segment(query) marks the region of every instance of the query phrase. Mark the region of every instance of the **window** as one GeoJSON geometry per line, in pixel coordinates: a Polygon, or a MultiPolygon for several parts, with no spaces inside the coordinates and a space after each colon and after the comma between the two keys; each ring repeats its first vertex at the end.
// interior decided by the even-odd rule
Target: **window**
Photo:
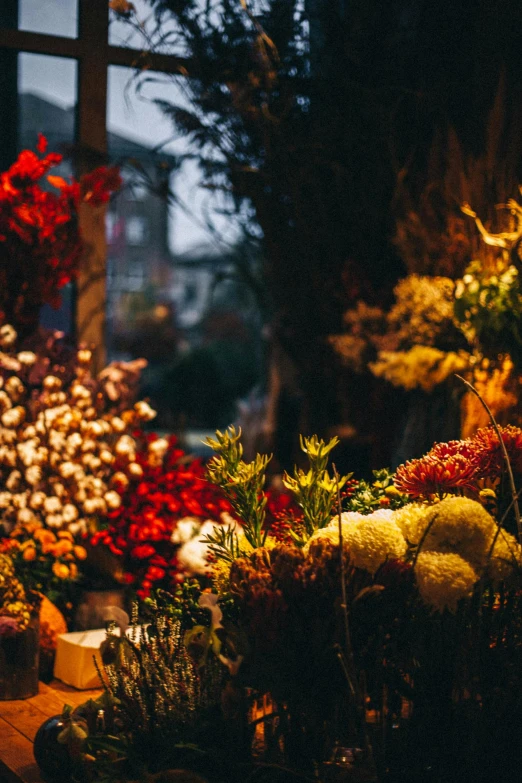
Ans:
{"type": "Polygon", "coordinates": [[[208,190],[198,187],[201,173],[184,140],[174,137],[172,126],[151,100],[158,97],[183,101],[183,77],[177,75],[184,48],[174,24],[162,25],[161,39],[156,36],[150,6],[141,0],[133,0],[153,51],[147,53],[148,87],[140,96],[127,88],[144,38],[119,21],[109,20],[106,3],[87,0],[1,0],[0,5],[0,99],[6,115],[19,120],[0,129],[0,165],[6,168],[20,147],[34,148],[38,131],[47,134],[51,148],[69,153],[63,174],[77,173],[107,161],[121,163],[124,185],[104,216],[82,215],[82,231],[91,252],[77,286],[77,295],[66,291],[64,309],[42,314],[45,324],[75,330],[78,338],[97,347],[99,363],[145,355],[150,364],[144,391],[160,409],[159,426],[176,429],[184,421],[188,426],[211,429],[228,424],[234,414],[234,400],[259,380],[259,316],[251,293],[233,274],[236,254],[259,251],[244,248],[237,228],[223,213],[223,203],[215,205],[208,190]]]}

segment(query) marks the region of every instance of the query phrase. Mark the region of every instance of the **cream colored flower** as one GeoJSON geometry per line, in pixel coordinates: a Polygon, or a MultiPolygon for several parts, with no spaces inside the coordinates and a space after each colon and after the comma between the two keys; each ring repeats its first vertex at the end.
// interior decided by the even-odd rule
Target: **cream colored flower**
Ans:
{"type": "Polygon", "coordinates": [[[17,338],[17,334],[15,330],[11,325],[6,324],[0,327],[0,347],[5,348],[9,348],[15,343],[17,338]]]}
{"type": "Polygon", "coordinates": [[[118,456],[126,457],[130,459],[134,459],[135,452],[136,448],[136,443],[133,438],[127,435],[122,435],[117,442],[115,446],[115,451],[118,456]]]}
{"type": "Polygon", "coordinates": [[[26,508],[27,504],[27,496],[26,492],[20,492],[12,494],[12,505],[14,508],[21,509],[26,508]]]}
{"type": "Polygon", "coordinates": [[[143,475],[143,470],[139,463],[134,462],[130,462],[127,469],[130,475],[134,478],[141,478],[143,475]]]}
{"type": "Polygon", "coordinates": [[[61,389],[63,385],[61,380],[57,376],[49,375],[44,378],[43,383],[44,388],[49,391],[57,391],[61,389]]]}
{"type": "Polygon", "coordinates": [[[29,508],[25,507],[18,510],[17,515],[17,523],[21,525],[27,525],[32,523],[37,520],[34,514],[29,508]]]}
{"type": "Polygon", "coordinates": [[[25,392],[25,388],[21,380],[16,376],[12,376],[6,380],[4,384],[4,390],[9,396],[13,402],[18,402],[25,392]]]}
{"type": "Polygon", "coordinates": [[[429,507],[427,505],[418,503],[410,503],[393,512],[393,519],[401,530],[405,538],[410,544],[417,545],[419,542],[426,527],[426,513],[429,507]]]}
{"type": "Polygon", "coordinates": [[[11,492],[5,491],[0,491],[0,509],[4,509],[9,508],[11,504],[11,500],[12,496],[11,492]]]}
{"type": "Polygon", "coordinates": [[[487,565],[487,573],[495,581],[507,580],[515,573],[520,573],[522,566],[522,550],[518,542],[513,535],[502,529],[499,528],[490,544],[489,549],[494,544],[490,559],[487,565]]]}
{"type": "Polygon", "coordinates": [[[76,473],[77,469],[77,465],[71,461],[67,461],[61,463],[59,467],[59,474],[63,479],[67,480],[72,478],[76,473]]]}
{"type": "Polygon", "coordinates": [[[400,559],[406,554],[407,545],[400,529],[390,516],[385,516],[382,511],[378,511],[365,517],[359,521],[343,525],[343,534],[353,565],[374,574],[387,559],[400,559]]]}
{"type": "Polygon", "coordinates": [[[110,465],[114,462],[115,458],[113,454],[108,449],[104,449],[99,453],[99,458],[104,465],[110,465]]]}
{"type": "Polygon", "coordinates": [[[28,367],[34,365],[36,361],[36,355],[31,351],[23,351],[19,353],[18,352],[17,357],[18,361],[24,366],[28,367]]]}
{"type": "Polygon", "coordinates": [[[497,528],[495,521],[479,502],[463,497],[458,497],[452,496],[428,508],[424,517],[425,527],[422,549],[456,553],[472,563],[475,568],[481,569],[485,564],[491,542],[497,528]]]}
{"type": "Polygon", "coordinates": [[[79,363],[84,365],[88,365],[91,361],[92,357],[92,352],[87,349],[80,349],[77,353],[77,358],[79,363]]]}
{"type": "Polygon", "coordinates": [[[40,465],[30,465],[25,472],[25,478],[27,482],[30,486],[35,486],[41,481],[42,477],[42,471],[40,465]]]}
{"type": "Polygon", "coordinates": [[[120,496],[117,492],[113,491],[109,491],[104,495],[104,499],[106,502],[107,506],[110,510],[114,510],[120,507],[122,502],[120,496]]]}
{"type": "Polygon", "coordinates": [[[126,427],[125,422],[119,417],[114,416],[110,422],[112,428],[114,432],[121,433],[125,431],[126,427]]]}
{"type": "Polygon", "coordinates": [[[32,494],[29,499],[29,505],[33,510],[38,510],[42,507],[46,497],[45,493],[41,491],[37,491],[32,494]]]}
{"type": "Polygon", "coordinates": [[[428,551],[419,553],[414,569],[419,592],[423,600],[434,609],[440,612],[447,608],[454,613],[460,600],[471,595],[473,588],[479,577],[470,564],[458,554],[428,551]]]}
{"type": "Polygon", "coordinates": [[[1,390],[0,393],[0,414],[6,411],[12,407],[12,402],[10,397],[5,391],[1,390]]]}
{"type": "Polygon", "coordinates": [[[62,504],[60,500],[57,496],[46,496],[43,502],[43,508],[46,514],[55,514],[59,513],[62,509],[62,504]]]}
{"type": "Polygon", "coordinates": [[[6,489],[12,492],[16,490],[19,486],[21,482],[22,477],[20,471],[14,469],[9,475],[5,483],[6,489]]]}
{"type": "Polygon", "coordinates": [[[64,523],[68,525],[78,519],[79,513],[77,507],[70,503],[68,503],[63,506],[62,515],[64,523]]]}
{"type": "Polygon", "coordinates": [[[1,421],[4,427],[13,429],[18,427],[23,421],[25,417],[25,410],[22,406],[18,406],[4,412],[1,417],[1,421]]]}
{"type": "Polygon", "coordinates": [[[139,401],[134,405],[134,409],[139,419],[143,421],[150,421],[156,417],[156,412],[147,402],[143,401],[139,401]]]}
{"type": "Polygon", "coordinates": [[[64,522],[63,518],[61,514],[47,514],[45,518],[45,522],[48,527],[52,528],[57,529],[61,528],[64,522]]]}

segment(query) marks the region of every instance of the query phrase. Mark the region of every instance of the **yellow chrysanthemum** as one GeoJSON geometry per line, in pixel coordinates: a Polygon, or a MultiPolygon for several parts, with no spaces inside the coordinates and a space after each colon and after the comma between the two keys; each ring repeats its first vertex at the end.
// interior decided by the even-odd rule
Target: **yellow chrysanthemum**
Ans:
{"type": "Polygon", "coordinates": [[[361,520],[343,526],[343,534],[353,565],[374,574],[387,559],[397,559],[403,557],[407,550],[407,544],[401,530],[389,516],[385,516],[383,512],[378,511],[370,515],[364,516],[361,520]]]}
{"type": "MultiPolygon", "coordinates": [[[[307,554],[312,544],[317,541],[329,541],[335,545],[339,545],[339,528],[338,517],[334,516],[326,527],[316,530],[306,543],[303,549],[304,553],[307,554]]],[[[359,512],[345,512],[341,516],[343,539],[346,543],[346,532],[350,526],[361,521],[367,517],[359,512]]],[[[387,509],[384,513],[388,514],[390,513],[387,509]]]]}
{"type": "Polygon", "coordinates": [[[415,567],[415,573],[418,589],[423,600],[434,609],[441,612],[445,609],[455,611],[460,600],[470,595],[479,577],[470,564],[458,554],[446,552],[425,551],[419,554],[415,567]]]}
{"type": "MultiPolygon", "coordinates": [[[[492,579],[500,581],[505,579],[509,579],[514,573],[522,568],[522,549],[514,536],[502,529],[498,533],[487,569],[488,574],[492,579]]],[[[490,549],[493,542],[494,538],[490,544],[490,549]]]]}
{"type": "Polygon", "coordinates": [[[418,503],[411,503],[393,512],[393,521],[397,524],[406,540],[411,544],[416,545],[418,544],[426,527],[426,514],[429,508],[427,505],[418,503]]]}
{"type": "Polygon", "coordinates": [[[458,554],[473,564],[475,568],[482,568],[485,564],[491,543],[497,528],[495,521],[479,502],[463,497],[449,497],[427,509],[424,519],[425,523],[424,538],[422,545],[422,550],[446,552],[458,554]]]}

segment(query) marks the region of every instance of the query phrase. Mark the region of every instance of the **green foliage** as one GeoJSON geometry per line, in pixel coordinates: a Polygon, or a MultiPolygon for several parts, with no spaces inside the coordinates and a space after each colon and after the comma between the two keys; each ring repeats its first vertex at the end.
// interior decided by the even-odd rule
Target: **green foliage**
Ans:
{"type": "MultiPolygon", "coordinates": [[[[240,441],[241,429],[237,432],[232,425],[223,433],[216,431],[216,438],[207,438],[205,442],[218,453],[210,459],[207,467],[209,480],[222,488],[243,524],[242,530],[247,541],[254,549],[264,545],[267,535],[267,530],[263,528],[266,514],[265,510],[267,499],[263,492],[266,475],[266,468],[272,456],[257,454],[253,462],[247,463],[242,459],[243,451],[240,441]]],[[[234,559],[238,547],[237,538],[232,535],[229,540],[225,538],[208,538],[215,551],[228,551],[230,559],[234,559]],[[231,549],[226,550],[229,544],[231,549]]]]}
{"type": "Polygon", "coordinates": [[[513,265],[493,275],[480,261],[474,261],[466,270],[464,277],[457,285],[454,311],[456,319],[469,341],[477,344],[486,357],[496,359],[499,353],[504,353],[508,350],[514,362],[518,367],[522,367],[522,331],[521,327],[522,309],[522,292],[518,270],[513,265]]]}
{"type": "Polygon", "coordinates": [[[394,474],[387,468],[373,471],[374,481],[370,482],[362,480],[358,482],[354,491],[350,493],[348,499],[344,501],[343,506],[345,510],[358,512],[364,514],[370,514],[379,508],[385,508],[396,509],[401,507],[408,502],[407,496],[401,494],[394,486],[393,482],[394,474]]]}
{"type": "MultiPolygon", "coordinates": [[[[310,467],[306,474],[302,469],[295,467],[293,476],[285,472],[283,478],[284,486],[294,494],[296,501],[303,512],[304,528],[308,538],[314,531],[325,526],[330,521],[338,490],[342,488],[352,474],[339,477],[331,477],[327,469],[330,451],[339,443],[338,437],[333,437],[327,444],[315,435],[309,438],[300,437],[301,450],[307,455],[310,467]]],[[[300,539],[296,543],[305,543],[300,539]]]]}

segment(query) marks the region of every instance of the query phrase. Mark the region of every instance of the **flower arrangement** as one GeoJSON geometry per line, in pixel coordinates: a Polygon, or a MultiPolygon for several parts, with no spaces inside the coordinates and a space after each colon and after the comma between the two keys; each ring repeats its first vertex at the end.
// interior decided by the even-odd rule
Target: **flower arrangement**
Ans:
{"type": "Polygon", "coordinates": [[[28,626],[31,618],[32,606],[27,600],[25,591],[21,582],[17,577],[12,559],[7,554],[0,554],[0,637],[12,636],[25,630],[28,626]]]}
{"type": "Polygon", "coordinates": [[[89,531],[94,532],[108,513],[122,505],[118,487],[128,484],[131,476],[143,474],[136,458],[140,440],[145,438],[141,427],[156,415],[146,402],[130,403],[139,370],[136,364],[109,366],[97,377],[91,373],[91,352],[84,349],[77,350],[58,334],[35,336],[29,345],[19,345],[16,332],[10,325],[0,326],[0,505],[4,540],[0,547],[13,555],[27,586],[56,598],[59,594],[66,603],[67,586],[77,578],[79,565],[85,560],[85,551],[78,540],[89,531]]]}
{"type": "Polygon", "coordinates": [[[121,180],[116,168],[100,167],[77,181],[68,182],[62,178],[47,173],[62,162],[62,157],[55,153],[45,154],[47,143],[45,138],[40,134],[37,152],[23,150],[11,168],[0,175],[0,322],[17,324],[21,330],[30,331],[36,326],[41,305],[45,303],[58,306],[60,289],[76,277],[82,250],[82,243],[78,223],[78,210],[81,203],[97,206],[107,201],[111,192],[120,188],[121,180]],[[52,189],[38,184],[44,175],[52,189]]]}
{"type": "MultiPolygon", "coordinates": [[[[330,336],[331,345],[344,363],[358,373],[369,369],[372,374],[409,391],[416,389],[429,393],[458,373],[465,374],[482,392],[495,416],[512,417],[520,395],[522,351],[522,336],[518,327],[522,310],[522,295],[519,278],[520,264],[517,253],[520,238],[522,207],[511,199],[502,209],[507,209],[516,228],[499,234],[490,234],[467,204],[461,211],[474,218],[485,245],[481,256],[470,264],[461,278],[454,281],[446,277],[412,274],[399,282],[394,289],[395,302],[387,312],[360,302],[344,316],[348,333],[330,336]]],[[[462,433],[467,436],[488,422],[484,411],[473,396],[465,393],[462,402],[462,433]]]]}
{"type": "Polygon", "coordinates": [[[515,780],[506,765],[518,770],[520,718],[513,710],[521,690],[522,639],[521,604],[522,549],[518,537],[518,512],[505,477],[522,473],[522,429],[494,425],[467,440],[436,444],[424,458],[401,465],[395,476],[386,470],[376,471],[373,483],[355,481],[328,466],[336,442],[304,437],[300,443],[310,466],[283,477],[296,505],[286,512],[287,525],[276,538],[266,523],[264,486],[267,457],[244,462],[239,433],[232,428],[210,440],[216,452],[208,466],[208,476],[222,490],[241,525],[216,527],[205,539],[213,555],[210,588],[187,580],[141,606],[142,622],[151,622],[150,631],[129,642],[109,634],[104,653],[108,731],[88,729],[83,749],[105,775],[117,758],[133,759],[133,775],[145,758],[148,773],[188,763],[211,781],[221,780],[224,768],[215,764],[216,734],[227,763],[226,780],[242,780],[247,773],[269,781],[308,777],[327,782],[333,774],[357,774],[363,780],[416,779],[430,767],[437,780],[491,782],[501,768],[504,780],[515,780]],[[264,718],[263,757],[256,756],[251,745],[259,720],[249,727],[239,722],[237,713],[268,692],[272,708],[264,718]],[[225,732],[232,704],[236,726],[243,725],[241,743],[225,732]],[[335,747],[353,746],[352,762],[338,763],[335,747]],[[158,658],[175,651],[178,668],[171,662],[160,675],[158,658]],[[184,742],[199,748],[199,759],[183,755],[184,742]],[[211,701],[200,701],[201,694],[213,692],[211,701]]]}
{"type": "MultiPolygon", "coordinates": [[[[224,532],[239,524],[233,505],[223,490],[208,480],[205,466],[200,458],[192,458],[180,448],[176,437],[162,438],[150,432],[141,443],[136,453],[136,462],[141,469],[141,474],[131,476],[127,482],[120,482],[116,488],[121,498],[121,506],[108,512],[106,520],[90,538],[91,551],[104,549],[117,558],[122,567],[122,580],[133,588],[141,599],[149,598],[152,591],[162,590],[173,591],[189,576],[208,577],[212,568],[212,556],[205,538],[219,527],[224,532]]],[[[266,527],[274,535],[283,536],[287,528],[286,519],[290,511],[291,501],[289,494],[274,489],[267,492],[266,527]]]]}
{"type": "Polygon", "coordinates": [[[133,586],[140,598],[147,598],[153,589],[173,589],[190,573],[206,574],[208,567],[206,552],[199,539],[207,530],[230,519],[231,506],[222,492],[206,480],[204,465],[200,459],[191,458],[179,447],[175,436],[164,439],[150,432],[141,443],[135,454],[135,470],[127,479],[123,475],[115,484],[120,500],[119,505],[108,511],[105,523],[91,536],[90,543],[93,548],[105,548],[123,564],[123,581],[133,586]]]}

